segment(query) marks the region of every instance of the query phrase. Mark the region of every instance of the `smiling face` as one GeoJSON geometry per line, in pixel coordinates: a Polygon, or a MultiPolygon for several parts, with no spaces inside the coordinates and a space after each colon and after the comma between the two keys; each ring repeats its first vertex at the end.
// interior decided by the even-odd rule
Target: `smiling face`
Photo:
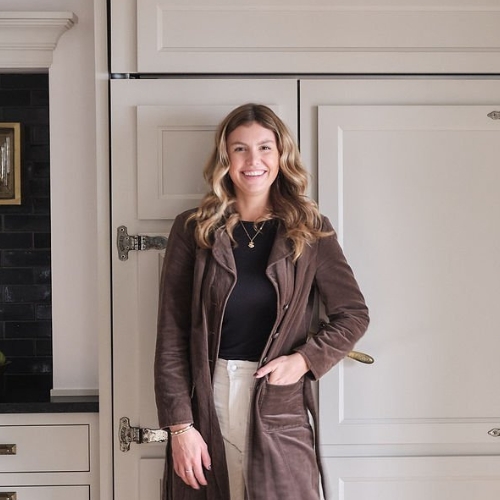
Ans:
{"type": "Polygon", "coordinates": [[[279,172],[279,153],[274,132],[262,126],[255,121],[247,125],[242,125],[233,130],[227,137],[227,150],[230,163],[229,174],[234,186],[236,196],[239,201],[251,201],[267,204],[271,187],[279,172]]]}

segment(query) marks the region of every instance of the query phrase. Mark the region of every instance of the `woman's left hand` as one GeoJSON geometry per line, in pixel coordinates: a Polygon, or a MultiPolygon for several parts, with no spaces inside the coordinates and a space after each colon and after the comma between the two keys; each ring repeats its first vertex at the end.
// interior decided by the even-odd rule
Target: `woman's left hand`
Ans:
{"type": "Polygon", "coordinates": [[[305,359],[300,353],[294,353],[287,356],[281,356],[272,360],[268,363],[257,370],[254,377],[259,378],[269,375],[269,383],[277,385],[286,385],[298,382],[309,369],[309,368],[305,359]]]}

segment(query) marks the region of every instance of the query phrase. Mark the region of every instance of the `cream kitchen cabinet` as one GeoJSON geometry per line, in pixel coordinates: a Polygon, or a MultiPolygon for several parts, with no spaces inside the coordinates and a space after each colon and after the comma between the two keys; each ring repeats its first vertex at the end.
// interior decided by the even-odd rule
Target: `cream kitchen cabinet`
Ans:
{"type": "Polygon", "coordinates": [[[97,452],[98,442],[98,413],[59,413],[44,414],[35,414],[2,414],[0,420],[0,499],[21,500],[94,500],[99,499],[98,486],[99,481],[97,452]]]}
{"type": "MultiPolygon", "coordinates": [[[[311,194],[334,225],[372,310],[372,325],[358,347],[376,358],[375,364],[367,367],[346,359],[320,382],[321,451],[334,499],[465,498],[476,487],[484,500],[498,499],[500,484],[496,476],[500,459],[497,442],[487,431],[497,426],[498,399],[481,381],[499,378],[494,356],[500,347],[492,314],[500,277],[495,250],[500,244],[493,215],[500,213],[500,180],[497,167],[500,126],[495,117],[498,81],[493,79],[222,79],[120,79],[112,82],[112,147],[115,227],[127,224],[130,234],[167,235],[172,216],[199,201],[201,169],[219,119],[235,105],[252,99],[273,106],[299,138],[304,162],[312,175],[311,194]],[[467,341],[474,325],[480,325],[481,341],[474,349],[467,341]],[[485,342],[493,349],[467,358],[485,342]],[[468,314],[467,304],[473,303],[480,316],[468,314]],[[473,372],[461,369],[468,363],[473,372]]],[[[115,252],[116,352],[114,358],[116,427],[122,416],[129,416],[133,426],[157,426],[151,380],[158,282],[163,251],[133,252],[121,261],[115,252]]],[[[146,498],[160,498],[164,444],[133,445],[128,452],[115,448],[116,498],[130,500],[148,491],[146,498]]]]}

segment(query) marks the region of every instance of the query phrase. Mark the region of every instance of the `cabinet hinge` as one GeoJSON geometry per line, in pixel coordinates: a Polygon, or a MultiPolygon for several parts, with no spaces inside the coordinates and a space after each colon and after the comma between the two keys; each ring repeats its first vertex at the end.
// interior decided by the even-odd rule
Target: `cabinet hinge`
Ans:
{"type": "Polygon", "coordinates": [[[117,244],[119,259],[123,261],[128,260],[128,252],[133,250],[138,251],[143,251],[152,249],[159,250],[165,249],[168,239],[164,236],[152,236],[130,235],[128,234],[126,226],[119,226],[117,230],[117,244]]]}
{"type": "Polygon", "coordinates": [[[119,434],[120,449],[123,453],[129,451],[131,443],[143,444],[148,443],[157,443],[166,442],[168,439],[168,432],[161,429],[154,429],[135,427],[130,426],[130,421],[128,417],[120,417],[119,434]]]}

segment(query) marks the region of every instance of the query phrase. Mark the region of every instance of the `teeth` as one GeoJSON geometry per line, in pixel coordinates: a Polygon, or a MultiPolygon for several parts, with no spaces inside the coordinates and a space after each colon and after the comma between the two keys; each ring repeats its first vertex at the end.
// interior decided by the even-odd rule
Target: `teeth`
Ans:
{"type": "Polygon", "coordinates": [[[247,172],[244,172],[244,175],[247,176],[259,176],[263,174],[265,172],[263,171],[251,171],[247,172]]]}

